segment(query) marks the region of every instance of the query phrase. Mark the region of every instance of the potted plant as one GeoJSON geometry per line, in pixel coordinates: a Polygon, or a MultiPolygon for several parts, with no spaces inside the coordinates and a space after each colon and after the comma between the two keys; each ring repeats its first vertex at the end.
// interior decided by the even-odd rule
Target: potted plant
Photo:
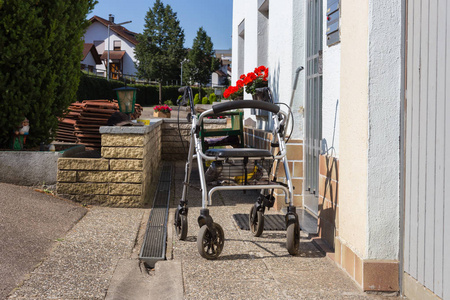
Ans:
{"type": "Polygon", "coordinates": [[[170,118],[172,109],[166,104],[162,105],[158,105],[154,107],[154,111],[153,116],[159,118],[170,118]]]}
{"type": "Polygon", "coordinates": [[[230,86],[225,90],[223,95],[226,99],[230,98],[234,100],[238,100],[242,99],[244,88],[246,93],[252,94],[253,99],[258,100],[263,100],[256,98],[256,88],[267,87],[268,68],[264,66],[258,66],[254,71],[247,74],[242,74],[236,82],[236,86],[230,86]]]}

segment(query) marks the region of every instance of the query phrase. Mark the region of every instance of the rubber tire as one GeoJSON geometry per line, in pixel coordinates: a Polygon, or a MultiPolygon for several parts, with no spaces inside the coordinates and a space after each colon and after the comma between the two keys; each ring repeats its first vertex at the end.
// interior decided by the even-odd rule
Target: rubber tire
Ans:
{"type": "Polygon", "coordinates": [[[253,214],[255,209],[256,209],[254,205],[253,205],[250,210],[249,219],[249,226],[250,230],[255,237],[259,237],[263,232],[264,228],[264,213],[260,211],[257,211],[257,219],[256,224],[254,224],[253,219],[253,214]]]}
{"type": "Polygon", "coordinates": [[[286,234],[287,238],[286,245],[287,251],[288,249],[289,254],[293,255],[297,255],[299,251],[300,232],[299,225],[294,222],[291,222],[288,226],[286,234]]]}
{"type": "Polygon", "coordinates": [[[188,230],[188,225],[187,216],[183,214],[179,214],[178,212],[175,213],[176,223],[175,227],[176,229],[176,234],[179,240],[185,240],[187,236],[188,230]],[[178,220],[177,218],[178,216],[178,220]]]}
{"type": "Polygon", "coordinates": [[[197,239],[197,246],[199,254],[204,258],[210,260],[214,260],[218,258],[223,249],[224,243],[224,232],[221,226],[217,223],[213,223],[213,227],[216,231],[216,240],[212,241],[208,227],[204,225],[200,228],[197,239]]]}

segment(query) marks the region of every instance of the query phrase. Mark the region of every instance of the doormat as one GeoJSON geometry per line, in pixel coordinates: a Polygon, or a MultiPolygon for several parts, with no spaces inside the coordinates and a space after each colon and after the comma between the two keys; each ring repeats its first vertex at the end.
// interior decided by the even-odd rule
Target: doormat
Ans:
{"type": "MultiPolygon", "coordinates": [[[[282,231],[286,230],[285,221],[285,216],[283,215],[274,214],[272,215],[264,215],[264,230],[271,231],[282,231]]],[[[241,230],[250,230],[249,223],[249,214],[233,214],[233,217],[236,223],[241,230]]]]}

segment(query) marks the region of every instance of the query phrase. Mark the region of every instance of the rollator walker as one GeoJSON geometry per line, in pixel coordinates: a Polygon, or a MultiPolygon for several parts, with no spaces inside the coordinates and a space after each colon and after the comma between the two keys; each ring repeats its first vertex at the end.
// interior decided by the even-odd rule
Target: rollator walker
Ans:
{"type": "MultiPolygon", "coordinates": [[[[286,113],[281,111],[279,106],[272,103],[255,100],[240,100],[217,104],[197,116],[194,107],[191,87],[181,87],[179,91],[184,93],[182,100],[189,99],[191,113],[189,117],[191,122],[190,141],[187,161],[185,167],[185,176],[181,198],[175,213],[175,225],[177,237],[181,240],[185,240],[188,232],[188,206],[187,195],[190,181],[193,159],[197,160],[202,196],[202,207],[197,221],[200,228],[197,239],[197,247],[201,256],[210,260],[218,258],[224,246],[224,232],[221,226],[214,222],[207,206],[212,204],[212,196],[217,190],[260,190],[260,194],[250,209],[249,218],[249,226],[253,236],[258,237],[263,233],[265,210],[273,207],[275,200],[273,194],[275,189],[282,190],[285,196],[285,202],[288,206],[285,218],[286,228],[286,248],[291,255],[296,255],[298,251],[300,235],[300,229],[296,209],[293,205],[293,186],[286,155],[285,130],[290,117],[286,113]],[[211,144],[206,143],[204,124],[207,117],[225,115],[231,111],[248,108],[264,110],[270,112],[273,123],[272,138],[269,149],[214,147],[221,144],[216,141],[211,144]],[[277,181],[277,171],[281,164],[284,169],[286,183],[277,181]],[[213,187],[208,190],[208,186],[213,187]]],[[[243,145],[243,141],[237,144],[243,145]]]]}

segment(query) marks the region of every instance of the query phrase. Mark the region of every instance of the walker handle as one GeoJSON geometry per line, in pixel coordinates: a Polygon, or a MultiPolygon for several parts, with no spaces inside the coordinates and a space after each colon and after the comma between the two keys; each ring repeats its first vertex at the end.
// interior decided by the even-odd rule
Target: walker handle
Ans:
{"type": "Polygon", "coordinates": [[[229,110],[245,108],[250,108],[266,110],[276,114],[278,113],[280,109],[277,105],[270,103],[262,101],[252,100],[236,100],[231,102],[216,104],[212,106],[212,107],[214,114],[218,114],[229,110]]]}

